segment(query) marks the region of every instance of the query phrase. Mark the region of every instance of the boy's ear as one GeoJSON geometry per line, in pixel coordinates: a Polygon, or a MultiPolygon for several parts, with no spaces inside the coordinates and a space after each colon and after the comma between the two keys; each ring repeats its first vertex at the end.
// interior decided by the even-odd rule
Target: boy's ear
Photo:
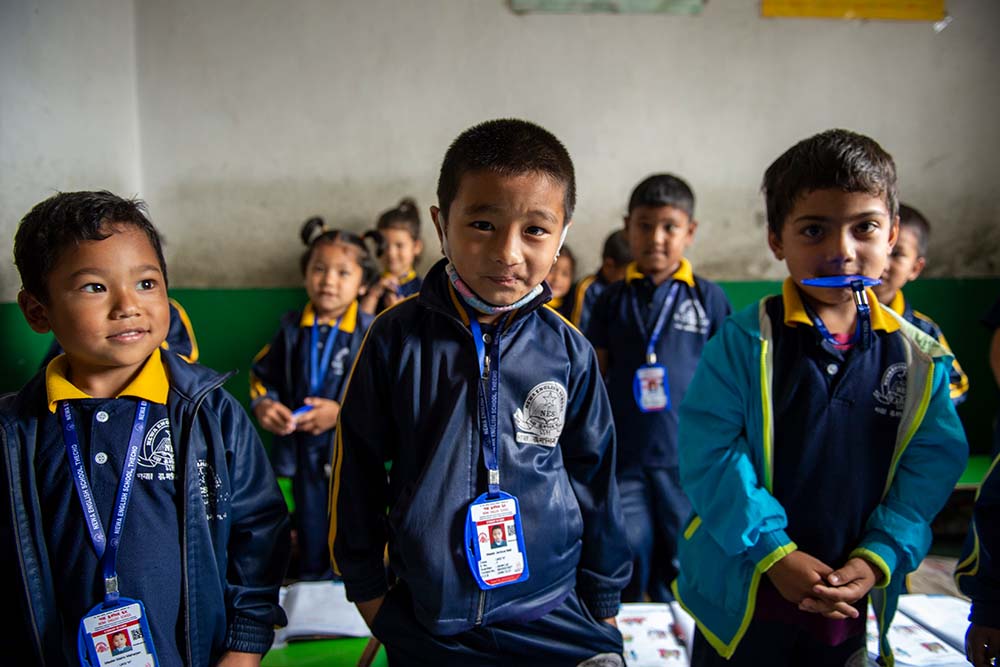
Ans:
{"type": "Polygon", "coordinates": [[[626,215],[624,216],[623,217],[623,228],[626,232],[628,230],[629,226],[630,215],[626,215]]]}
{"type": "Polygon", "coordinates": [[[445,240],[444,227],[446,222],[440,208],[436,206],[431,206],[430,211],[433,223],[442,247],[442,254],[447,255],[444,251],[445,240]]]}
{"type": "Polygon", "coordinates": [[[769,229],[767,235],[768,245],[777,260],[782,261],[785,259],[782,242],[778,234],[769,229]]]}
{"type": "Polygon", "coordinates": [[[914,280],[919,277],[926,264],[926,259],[924,256],[920,256],[915,261],[910,275],[907,280],[908,282],[914,280]]]}
{"type": "Polygon", "coordinates": [[[34,332],[43,334],[51,331],[51,327],[48,316],[46,307],[35,297],[23,289],[18,292],[17,298],[17,302],[27,322],[34,332]]]}
{"type": "Polygon", "coordinates": [[[893,220],[890,230],[888,243],[890,251],[890,253],[898,240],[900,228],[900,219],[898,215],[896,215],[893,220]]]}
{"type": "Polygon", "coordinates": [[[419,256],[423,251],[424,247],[422,239],[417,238],[414,242],[415,255],[419,256]]]}
{"type": "Polygon", "coordinates": [[[698,221],[695,219],[690,219],[688,229],[687,240],[686,245],[689,246],[693,242],[698,225],[698,221]]]}

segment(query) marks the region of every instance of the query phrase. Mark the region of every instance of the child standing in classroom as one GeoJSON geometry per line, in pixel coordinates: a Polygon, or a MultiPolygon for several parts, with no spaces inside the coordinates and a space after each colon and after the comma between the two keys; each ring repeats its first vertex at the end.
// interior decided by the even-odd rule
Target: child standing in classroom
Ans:
{"type": "Polygon", "coordinates": [[[129,664],[153,664],[153,655],[161,667],[254,666],[271,645],[274,627],[286,622],[277,598],[288,556],[288,513],[253,425],[240,404],[221,387],[227,378],[159,347],[169,328],[167,274],[159,234],[146,217],[143,203],[104,192],[60,193],[36,205],[19,223],[13,254],[23,284],[17,302],[33,331],[53,333],[64,351],[17,393],[0,398],[0,475],[7,485],[0,497],[0,550],[7,596],[6,632],[18,641],[7,642],[4,664],[95,665],[113,651],[129,664]],[[124,642],[113,634],[128,631],[124,642]]]}
{"type": "Polygon", "coordinates": [[[713,336],[731,310],[728,300],[719,286],[695,274],[684,253],[691,244],[698,224],[694,218],[694,195],[687,183],[674,175],[660,174],[648,177],[636,186],[630,198],[624,227],[635,262],[628,267],[625,280],[609,285],[594,307],[587,334],[595,348],[608,388],[619,445],[616,469],[633,561],[632,579],[622,596],[625,601],[639,601],[647,594],[657,602],[670,601],[669,584],[676,575],[676,548],[679,529],[690,508],[680,486],[677,465],[677,412],[707,340],[713,336]]]}
{"type": "Polygon", "coordinates": [[[305,581],[331,577],[329,547],[327,543],[329,466],[335,428],[339,415],[345,382],[373,316],[360,312],[358,299],[377,278],[377,266],[363,240],[350,232],[326,229],[321,218],[312,218],[302,227],[301,238],[308,248],[299,260],[309,301],[303,310],[286,313],[274,338],[256,356],[250,373],[252,409],[261,426],[275,435],[271,459],[278,475],[292,478],[295,523],[299,548],[299,577],[305,581]]]}
{"type": "Polygon", "coordinates": [[[963,551],[955,571],[955,580],[960,590],[972,600],[969,617],[970,625],[966,635],[966,655],[974,667],[990,667],[1000,655],[1000,572],[997,561],[1000,556],[1000,470],[997,465],[1000,459],[995,459],[977,492],[972,521],[963,551]]]}
{"type": "Polygon", "coordinates": [[[546,279],[550,289],[552,297],[547,305],[555,310],[568,319],[572,305],[570,297],[575,277],[576,259],[570,248],[564,245],[560,251],[546,279]]]}
{"type": "Polygon", "coordinates": [[[379,237],[379,256],[383,258],[384,270],[380,280],[367,291],[360,300],[362,312],[376,314],[420,290],[422,280],[418,277],[414,267],[424,249],[420,234],[421,222],[415,200],[405,197],[396,207],[383,212],[378,219],[374,235],[379,237]]]}
{"type": "Polygon", "coordinates": [[[362,348],[345,396],[335,451],[330,541],[347,593],[387,651],[390,664],[549,665],[622,665],[622,638],[614,624],[620,592],[631,572],[614,472],[614,427],[594,351],[583,336],[544,303],[551,297],[545,281],[571,223],[575,199],[574,168],[565,147],[547,130],[521,120],[494,120],[467,129],[449,147],[440,170],[437,207],[431,209],[445,258],[429,270],[421,292],[377,318],[362,348]],[[399,581],[387,581],[383,559],[387,545],[390,568],[399,581]]]}
{"type": "MultiPolygon", "coordinates": [[[[917,278],[926,266],[926,256],[930,235],[930,224],[917,209],[900,202],[899,209],[899,232],[897,241],[881,278],[882,282],[873,289],[879,301],[922,331],[936,339],[950,355],[954,356],[940,328],[930,317],[913,309],[910,303],[903,297],[902,287],[917,278]]],[[[951,399],[957,406],[966,399],[969,386],[968,379],[957,359],[953,358],[950,374],[951,399]]]]}
{"type": "Polygon", "coordinates": [[[865,664],[866,596],[870,595],[880,626],[880,654],[892,664],[886,636],[906,574],[916,569],[931,543],[930,521],[944,504],[967,462],[967,442],[949,395],[950,357],[940,344],[878,302],[869,288],[881,275],[898,235],[896,173],[892,158],[872,139],[844,130],[831,130],[801,141],[778,158],[764,175],[769,247],[789,271],[780,296],[768,297],[728,319],[719,334],[709,341],[680,410],[680,477],[693,509],[679,548],[680,572],[673,591],[697,623],[692,666],[837,666],[865,664]]]}
{"type": "Polygon", "coordinates": [[[607,286],[625,278],[628,265],[633,261],[626,232],[620,229],[607,236],[602,249],[602,264],[597,272],[583,279],[573,288],[572,309],[570,317],[573,324],[582,332],[586,332],[589,325],[590,315],[596,302],[607,286]]]}

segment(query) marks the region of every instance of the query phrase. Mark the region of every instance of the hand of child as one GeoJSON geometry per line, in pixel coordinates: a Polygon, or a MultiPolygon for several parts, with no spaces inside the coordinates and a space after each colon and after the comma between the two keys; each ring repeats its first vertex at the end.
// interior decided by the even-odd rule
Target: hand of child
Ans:
{"type": "Polygon", "coordinates": [[[384,595],[372,600],[355,603],[367,626],[371,629],[374,620],[384,601],[385,597],[384,595]]]}
{"type": "Polygon", "coordinates": [[[262,656],[259,654],[255,654],[232,651],[226,651],[216,663],[217,667],[260,667],[262,656]]]}
{"type": "Polygon", "coordinates": [[[986,667],[993,664],[994,659],[1000,657],[1000,629],[992,628],[983,625],[971,624],[965,638],[965,648],[967,659],[976,667],[986,667]]]}
{"type": "Polygon", "coordinates": [[[618,628],[617,624],[616,617],[610,617],[606,618],[600,619],[599,620],[612,626],[616,628],[618,628]]]}
{"type": "Polygon", "coordinates": [[[800,605],[801,610],[821,614],[831,619],[857,618],[860,612],[852,605],[866,595],[881,577],[881,572],[865,559],[856,557],[849,559],[842,568],[830,573],[825,578],[829,585],[822,583],[813,586],[812,596],[804,599],[800,605]]]}
{"type": "Polygon", "coordinates": [[[268,399],[263,399],[253,409],[254,414],[262,428],[277,435],[287,435],[295,431],[296,423],[291,411],[282,403],[268,399]]]}
{"type": "Polygon", "coordinates": [[[340,404],[332,400],[316,397],[308,397],[304,399],[304,404],[312,407],[312,409],[298,416],[295,422],[295,430],[306,432],[312,435],[318,435],[335,427],[340,411],[340,404]]]}
{"type": "Polygon", "coordinates": [[[813,587],[824,582],[824,577],[833,571],[831,567],[810,555],[800,550],[796,550],[785,556],[774,564],[766,573],[770,580],[783,598],[798,605],[805,599],[813,594],[813,587]]]}

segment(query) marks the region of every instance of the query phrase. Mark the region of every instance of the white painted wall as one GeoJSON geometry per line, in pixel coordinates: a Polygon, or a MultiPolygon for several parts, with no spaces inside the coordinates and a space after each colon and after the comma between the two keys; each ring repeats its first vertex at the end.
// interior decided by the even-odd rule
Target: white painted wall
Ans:
{"type": "MultiPolygon", "coordinates": [[[[698,197],[699,234],[691,254],[697,270],[711,278],[742,279],[779,277],[783,270],[765,251],[759,180],[768,163],[796,140],[836,125],[872,134],[897,158],[905,199],[925,211],[935,226],[929,275],[1000,275],[1000,205],[993,193],[998,174],[1000,86],[1000,4],[990,0],[948,0],[954,23],[938,35],[928,23],[760,19],[758,0],[711,1],[700,17],[633,15],[513,15],[503,0],[339,1],[215,0],[137,1],[135,12],[142,191],[166,236],[174,286],[288,285],[297,283],[298,224],[317,212],[338,225],[360,230],[403,195],[414,195],[424,210],[432,203],[440,161],[449,142],[465,127],[490,117],[517,116],[540,122],[564,140],[576,162],[580,194],[576,225],[568,240],[587,271],[595,265],[603,237],[618,225],[632,185],[653,171],[674,171],[690,181],[698,197]]],[[[429,217],[425,217],[426,266],[438,251],[429,217]]],[[[48,134],[51,123],[38,116],[24,120],[34,134],[48,134]]],[[[33,177],[63,188],[61,171],[38,171],[33,177]]],[[[9,58],[2,59],[6,96],[9,58]]],[[[29,145],[17,157],[32,157],[29,145]]]]}
{"type": "Polygon", "coordinates": [[[20,218],[36,203],[60,190],[107,189],[129,196],[141,191],[136,85],[133,0],[1,0],[0,5],[0,258],[0,301],[13,300],[20,283],[12,259],[12,239],[20,218]]]}

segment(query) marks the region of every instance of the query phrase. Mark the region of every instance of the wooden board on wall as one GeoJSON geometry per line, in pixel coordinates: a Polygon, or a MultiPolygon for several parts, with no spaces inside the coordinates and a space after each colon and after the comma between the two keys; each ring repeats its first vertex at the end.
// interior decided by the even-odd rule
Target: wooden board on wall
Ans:
{"type": "Polygon", "coordinates": [[[941,20],[945,17],[944,0],[761,0],[761,13],[763,17],[808,18],[864,19],[935,21],[941,20]]]}

